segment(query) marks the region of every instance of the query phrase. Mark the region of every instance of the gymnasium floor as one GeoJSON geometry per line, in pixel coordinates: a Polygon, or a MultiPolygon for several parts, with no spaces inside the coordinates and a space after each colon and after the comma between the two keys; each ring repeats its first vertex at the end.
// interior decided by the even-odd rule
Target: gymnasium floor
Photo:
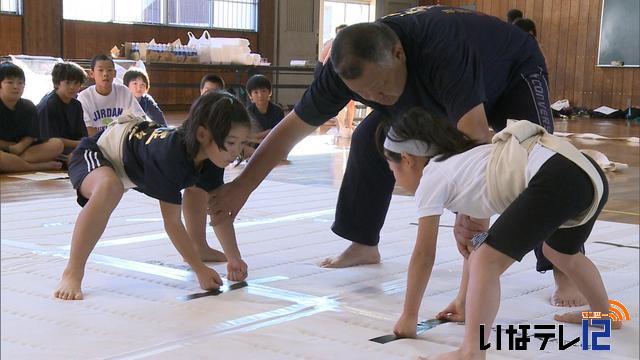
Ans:
{"type": "MultiPolygon", "coordinates": [[[[368,339],[389,334],[402,308],[406,279],[406,270],[416,233],[413,198],[394,194],[380,244],[382,264],[343,269],[324,269],[317,266],[318,261],[342,251],[347,244],[330,231],[338,189],[348,153],[348,141],[335,142],[332,136],[320,135],[307,138],[289,157],[291,164],[278,166],[250,199],[236,221],[239,246],[249,266],[248,286],[233,286],[217,296],[198,296],[202,291],[164,232],[157,202],[134,191],[125,194],[87,266],[84,284],[85,301],[67,302],[51,297],[65,264],[73,225],[79,209],[68,179],[36,181],[0,176],[2,323],[1,357],[9,359],[58,359],[77,358],[120,359],[231,358],[290,359],[307,358],[400,359],[449,351],[460,343],[464,327],[454,323],[441,324],[422,333],[417,340],[403,339],[380,345],[368,339]]],[[[531,337],[528,351],[507,351],[508,337],[502,334],[503,350],[495,350],[495,338],[488,358],[638,359],[639,355],[638,297],[639,287],[639,146],[618,141],[579,141],[579,148],[597,148],[613,160],[631,165],[625,172],[608,174],[612,185],[611,198],[585,249],[601,271],[611,298],[624,302],[632,319],[602,343],[611,344],[611,351],[583,351],[579,343],[561,352],[556,341],[551,340],[544,351],[539,350],[542,341],[531,337]]],[[[496,324],[553,324],[552,315],[567,310],[549,305],[553,284],[552,275],[535,273],[535,257],[530,253],[522,262],[512,266],[502,278],[502,301],[496,324]]],[[[451,233],[452,214],[444,215],[435,267],[422,308],[420,319],[430,319],[456,295],[462,263],[451,233]]],[[[607,136],[639,136],[640,126],[600,120],[558,121],[556,131],[596,133],[607,136]]],[[[564,342],[577,338],[583,332],[580,326],[564,325],[564,342]]],[[[236,176],[243,166],[227,171],[227,181],[236,176]]],[[[212,264],[219,273],[226,273],[225,264],[212,264]]],[[[209,231],[210,245],[220,248],[213,234],[209,231]]]]}

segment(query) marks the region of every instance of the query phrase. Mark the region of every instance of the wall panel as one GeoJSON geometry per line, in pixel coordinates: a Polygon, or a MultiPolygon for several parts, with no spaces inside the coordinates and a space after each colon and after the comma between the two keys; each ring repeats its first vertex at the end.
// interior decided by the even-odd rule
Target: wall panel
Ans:
{"type": "Polygon", "coordinates": [[[14,54],[18,54],[22,53],[22,16],[4,14],[0,14],[0,40],[0,55],[14,54]]]}
{"type": "Polygon", "coordinates": [[[62,20],[62,0],[23,0],[22,48],[22,52],[31,55],[61,56],[62,44],[61,24],[62,20]]]}

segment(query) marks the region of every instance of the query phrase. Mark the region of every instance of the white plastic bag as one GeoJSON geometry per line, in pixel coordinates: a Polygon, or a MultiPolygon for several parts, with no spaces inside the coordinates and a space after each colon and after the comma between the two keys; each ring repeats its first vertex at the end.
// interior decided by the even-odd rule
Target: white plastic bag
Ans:
{"type": "Polygon", "coordinates": [[[192,32],[188,32],[189,41],[187,46],[191,47],[196,48],[199,58],[199,62],[202,64],[210,64],[212,61],[210,50],[211,43],[210,40],[211,38],[208,30],[204,30],[200,38],[196,38],[192,32]]]}
{"type": "Polygon", "coordinates": [[[38,104],[44,95],[53,90],[53,86],[52,82],[51,73],[56,63],[64,61],[60,58],[45,56],[15,55],[9,55],[11,62],[20,67],[25,72],[25,89],[22,97],[31,100],[34,104],[38,104]]]}

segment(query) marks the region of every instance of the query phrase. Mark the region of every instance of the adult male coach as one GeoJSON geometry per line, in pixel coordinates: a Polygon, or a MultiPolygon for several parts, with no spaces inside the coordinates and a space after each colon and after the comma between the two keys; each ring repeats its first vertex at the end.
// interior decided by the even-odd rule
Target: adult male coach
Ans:
{"type": "MultiPolygon", "coordinates": [[[[505,127],[507,118],[526,119],[553,131],[553,120],[549,102],[546,63],[536,41],[523,31],[494,17],[464,9],[438,6],[422,6],[384,17],[375,22],[352,25],[339,32],[333,43],[330,59],[294,108],[262,143],[243,172],[232,182],[216,190],[210,197],[210,212],[213,217],[236,215],[251,193],[295,144],[337,113],[351,98],[375,109],[357,128],[353,135],[349,157],[340,192],[332,231],[352,242],[342,254],[325,260],[322,267],[345,267],[379,262],[379,233],[386,216],[394,184],[394,178],[385,161],[376,151],[374,135],[379,122],[420,105],[432,114],[457,125],[458,129],[474,139],[485,142],[490,140],[489,125],[497,132],[505,127]]],[[[575,306],[584,301],[567,277],[555,272],[558,287],[551,301],[556,305],[575,306]]],[[[458,239],[469,239],[474,233],[486,229],[488,222],[475,223],[460,213],[456,219],[455,233],[458,239]]],[[[538,251],[538,271],[550,270],[552,266],[538,251]]]]}

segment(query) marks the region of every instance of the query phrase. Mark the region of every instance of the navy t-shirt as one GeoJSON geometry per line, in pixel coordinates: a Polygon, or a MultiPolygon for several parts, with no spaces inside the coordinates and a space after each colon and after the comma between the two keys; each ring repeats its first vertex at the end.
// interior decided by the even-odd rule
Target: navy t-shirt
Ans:
{"type": "Polygon", "coordinates": [[[182,199],[181,190],[195,185],[206,191],[210,191],[222,185],[223,181],[224,169],[217,167],[209,160],[205,160],[200,168],[196,168],[193,158],[187,152],[183,136],[177,129],[163,127],[151,122],[142,122],[132,130],[124,150],[123,158],[125,171],[132,182],[137,186],[136,190],[156,199],[175,204],[181,204],[182,199]]]}
{"type": "Polygon", "coordinates": [[[483,103],[487,109],[491,109],[498,99],[510,89],[512,85],[521,80],[521,74],[546,69],[544,58],[535,39],[519,29],[494,17],[464,9],[439,6],[422,6],[384,17],[378,20],[391,28],[398,36],[404,49],[407,65],[407,82],[403,92],[395,105],[387,106],[363,99],[347,87],[335,72],[330,60],[322,68],[319,74],[295,107],[295,112],[307,123],[317,126],[336,115],[352,98],[388,116],[402,114],[412,107],[421,106],[437,116],[445,117],[455,124],[461,117],[478,104],[483,103]]]}
{"type": "Polygon", "coordinates": [[[17,102],[14,110],[8,109],[0,99],[0,139],[5,141],[14,142],[18,142],[25,137],[31,137],[37,140],[40,138],[40,134],[36,108],[34,104],[29,100],[21,98],[17,102]]]}
{"type": "Polygon", "coordinates": [[[149,94],[145,94],[137,99],[139,104],[148,117],[155,122],[161,125],[166,126],[166,120],[161,109],[159,107],[155,100],[149,94]]]}
{"type": "Polygon", "coordinates": [[[257,123],[261,127],[261,131],[272,129],[284,118],[284,113],[282,109],[278,106],[270,102],[269,102],[266,114],[262,114],[254,103],[251,103],[247,108],[250,115],[257,123]]]}
{"type": "Polygon", "coordinates": [[[55,91],[53,91],[43,97],[37,106],[38,118],[40,125],[41,136],[45,138],[63,138],[73,140],[79,140],[84,137],[88,136],[87,130],[83,118],[83,111],[81,103],[77,99],[73,99],[67,104],[62,101],[55,91]]]}

